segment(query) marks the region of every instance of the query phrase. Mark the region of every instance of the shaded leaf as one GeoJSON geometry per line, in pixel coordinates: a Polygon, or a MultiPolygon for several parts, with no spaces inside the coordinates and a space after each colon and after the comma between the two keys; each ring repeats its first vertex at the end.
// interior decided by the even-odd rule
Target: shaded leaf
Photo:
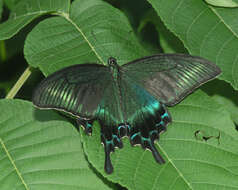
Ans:
{"type": "Polygon", "coordinates": [[[3,7],[3,1],[1,0],[0,3],[0,21],[2,17],[3,7]]]}
{"type": "MultiPolygon", "coordinates": [[[[214,95],[213,99],[219,103],[225,107],[223,108],[226,108],[229,113],[230,111],[231,117],[231,118],[238,126],[238,109],[237,102],[235,103],[230,99],[227,97],[216,95],[214,95]]],[[[236,93],[237,95],[237,92],[236,93]]]]}
{"type": "Polygon", "coordinates": [[[70,123],[62,120],[54,111],[42,111],[34,109],[30,102],[19,100],[0,100],[0,109],[1,107],[0,119],[0,189],[34,189],[38,190],[43,189],[73,190],[84,189],[110,189],[107,185],[103,183],[99,177],[90,169],[88,163],[85,159],[82,149],[78,133],[70,123]]]}
{"type": "Polygon", "coordinates": [[[215,189],[230,189],[230,186],[238,190],[238,166],[238,143],[237,145],[238,135],[228,113],[224,108],[208,98],[208,96],[201,92],[197,92],[192,95],[181,103],[175,107],[170,109],[173,120],[173,124],[169,125],[167,132],[162,134],[160,140],[156,145],[158,149],[166,160],[166,164],[160,165],[154,161],[152,154],[148,150],[144,151],[139,147],[131,147],[127,138],[123,139],[124,149],[116,149],[115,153],[111,154],[112,161],[114,166],[114,173],[110,175],[106,175],[103,168],[104,158],[104,148],[99,144],[100,140],[100,133],[98,127],[93,127],[93,135],[89,137],[82,133],[84,147],[89,159],[93,166],[109,179],[122,185],[130,189],[158,189],[162,190],[173,189],[201,189],[206,190],[215,189]],[[206,134],[216,136],[221,132],[220,145],[215,138],[204,141],[197,140],[193,134],[198,130],[206,131],[206,134]]]}
{"type": "Polygon", "coordinates": [[[238,13],[236,9],[218,8],[212,7],[208,5],[203,1],[191,0],[187,0],[181,1],[177,0],[173,1],[155,0],[148,0],[155,9],[167,27],[179,37],[183,42],[185,46],[192,55],[199,55],[217,64],[223,72],[220,78],[230,83],[236,89],[238,89],[238,58],[236,50],[238,45],[238,24],[237,26],[238,13]],[[170,10],[174,10],[172,14],[170,10]]]}
{"type": "Polygon", "coordinates": [[[182,43],[173,33],[169,31],[163,23],[160,18],[153,9],[149,9],[144,16],[143,20],[141,22],[138,30],[142,30],[143,27],[145,27],[145,25],[149,23],[153,23],[156,28],[157,32],[158,32],[159,40],[161,47],[162,48],[164,53],[185,53],[187,52],[182,43]]]}
{"type": "Polygon", "coordinates": [[[9,39],[25,26],[33,20],[38,17],[45,14],[50,13],[67,14],[68,12],[69,7],[70,3],[70,0],[46,0],[48,1],[42,0],[21,0],[13,9],[8,20],[0,25],[1,30],[0,31],[0,40],[9,39]]]}
{"type": "Polygon", "coordinates": [[[204,90],[212,97],[215,101],[223,106],[230,114],[232,120],[238,125],[238,101],[237,96],[238,98],[238,92],[233,89],[229,84],[223,81],[218,80],[214,80],[209,83],[204,85],[202,88],[204,90]]]}

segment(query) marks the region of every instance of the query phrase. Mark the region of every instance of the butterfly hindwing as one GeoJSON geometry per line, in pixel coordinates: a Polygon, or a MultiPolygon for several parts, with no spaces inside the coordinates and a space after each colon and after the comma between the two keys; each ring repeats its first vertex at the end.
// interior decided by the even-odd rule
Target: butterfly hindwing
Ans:
{"type": "Polygon", "coordinates": [[[122,76],[121,85],[122,98],[124,103],[122,108],[124,116],[129,124],[128,136],[132,145],[139,144],[144,148],[151,150],[156,161],[161,164],[165,162],[164,160],[157,150],[154,145],[154,141],[158,139],[161,132],[166,130],[166,127],[171,120],[170,115],[165,106],[148,93],[145,89],[138,84],[131,78],[127,76],[122,76]]]}
{"type": "Polygon", "coordinates": [[[168,106],[172,106],[178,103],[194,90],[204,83],[216,77],[221,71],[216,65],[202,58],[194,56],[182,54],[160,54],[152,56],[143,58],[133,61],[122,66],[122,72],[132,78],[136,81],[152,95],[157,99],[168,106]]]}
{"type": "Polygon", "coordinates": [[[104,146],[105,156],[105,164],[104,166],[105,170],[108,174],[112,173],[113,169],[113,167],[110,158],[110,153],[115,151],[115,147],[117,147],[122,148],[123,146],[122,139],[121,138],[126,135],[126,131],[125,133],[126,128],[123,123],[124,123],[123,113],[121,109],[121,104],[122,104],[119,91],[117,84],[114,80],[115,79],[111,78],[111,82],[104,91],[104,93],[102,99],[99,104],[99,108],[96,115],[96,119],[99,121],[101,128],[101,142],[102,142],[104,146]]]}

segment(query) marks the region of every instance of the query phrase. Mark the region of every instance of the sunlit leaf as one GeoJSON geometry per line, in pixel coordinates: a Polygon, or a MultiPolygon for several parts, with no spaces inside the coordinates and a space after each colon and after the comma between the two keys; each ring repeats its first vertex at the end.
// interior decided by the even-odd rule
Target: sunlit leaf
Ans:
{"type": "Polygon", "coordinates": [[[77,130],[69,122],[65,121],[54,112],[50,111],[42,111],[34,109],[30,102],[19,100],[0,100],[0,109],[1,107],[0,117],[0,189],[33,189],[38,190],[45,189],[71,190],[82,189],[95,189],[99,190],[110,189],[90,168],[85,158],[77,130]]]}

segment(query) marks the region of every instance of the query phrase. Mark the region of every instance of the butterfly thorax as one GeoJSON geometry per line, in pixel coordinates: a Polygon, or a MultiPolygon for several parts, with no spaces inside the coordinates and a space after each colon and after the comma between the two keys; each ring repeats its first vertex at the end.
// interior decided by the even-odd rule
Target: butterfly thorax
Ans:
{"type": "Polygon", "coordinates": [[[108,59],[108,65],[112,74],[112,75],[115,81],[116,80],[117,80],[119,76],[119,72],[120,68],[118,64],[117,65],[117,60],[115,58],[111,57],[108,59]]]}
{"type": "Polygon", "coordinates": [[[120,106],[117,109],[118,115],[118,119],[119,123],[124,123],[126,120],[126,118],[123,112],[123,108],[121,107],[123,104],[122,96],[121,91],[121,76],[120,67],[117,63],[117,60],[115,58],[111,57],[109,57],[108,61],[108,65],[110,69],[110,71],[112,75],[112,79],[114,82],[114,91],[120,96],[115,96],[116,103],[117,101],[120,106]]]}

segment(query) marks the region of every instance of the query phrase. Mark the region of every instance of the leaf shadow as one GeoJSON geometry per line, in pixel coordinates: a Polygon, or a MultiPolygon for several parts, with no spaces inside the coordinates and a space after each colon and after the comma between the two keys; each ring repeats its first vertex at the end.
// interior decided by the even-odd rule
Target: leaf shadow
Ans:
{"type": "Polygon", "coordinates": [[[208,83],[207,83],[202,86],[202,90],[204,91],[210,96],[218,95],[228,99],[233,102],[237,107],[238,105],[238,101],[237,96],[238,98],[238,92],[233,89],[230,84],[222,80],[216,79],[212,81],[211,81],[208,83]]]}
{"type": "Polygon", "coordinates": [[[39,121],[44,122],[55,120],[63,120],[55,111],[51,110],[42,110],[35,108],[34,107],[33,114],[34,118],[39,121]]]}
{"type": "Polygon", "coordinates": [[[238,132],[238,120],[236,119],[238,108],[238,101],[237,96],[238,98],[238,92],[232,88],[232,86],[228,83],[224,81],[216,79],[212,81],[211,81],[208,83],[205,84],[200,88],[204,91],[210,96],[213,97],[215,97],[215,101],[224,106],[225,109],[229,112],[234,123],[236,127],[235,128],[238,132]]]}

